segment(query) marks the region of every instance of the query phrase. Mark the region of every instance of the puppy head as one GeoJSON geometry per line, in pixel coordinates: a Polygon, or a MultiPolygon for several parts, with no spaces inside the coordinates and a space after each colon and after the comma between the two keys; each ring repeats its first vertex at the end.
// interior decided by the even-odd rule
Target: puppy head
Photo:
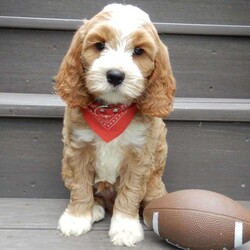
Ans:
{"type": "Polygon", "coordinates": [[[60,67],[56,80],[56,86],[57,92],[67,103],[71,107],[84,107],[96,98],[107,103],[129,103],[133,102],[137,103],[139,109],[143,114],[148,115],[162,117],[166,116],[171,109],[175,87],[175,83],[169,62],[167,48],[162,44],[156,31],[147,14],[138,8],[129,5],[111,4],[106,7],[98,14],[88,21],[76,32],[69,49],[60,67]]]}

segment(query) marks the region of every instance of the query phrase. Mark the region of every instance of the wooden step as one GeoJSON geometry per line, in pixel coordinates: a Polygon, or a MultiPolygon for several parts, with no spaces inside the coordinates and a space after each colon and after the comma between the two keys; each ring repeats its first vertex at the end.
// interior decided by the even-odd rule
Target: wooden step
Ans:
{"type": "MultiPolygon", "coordinates": [[[[151,18],[154,22],[177,23],[186,23],[227,24],[249,25],[249,14],[250,4],[248,0],[230,0],[226,1],[208,0],[201,1],[197,0],[189,0],[169,1],[157,0],[153,1],[149,0],[130,0],[125,2],[128,4],[132,4],[141,8],[150,14],[151,18]]],[[[0,15],[9,16],[43,17],[54,18],[77,19],[90,18],[102,9],[106,5],[112,1],[109,0],[75,1],[69,5],[67,0],[55,0],[51,1],[47,0],[35,2],[31,0],[24,0],[17,4],[16,5],[14,0],[1,0],[1,4],[0,15]]],[[[124,2],[124,0],[116,0],[117,3],[124,3],[124,2]]]]}
{"type": "MultiPolygon", "coordinates": [[[[87,250],[98,249],[114,249],[121,250],[125,247],[118,247],[111,244],[109,240],[108,234],[110,222],[110,215],[102,221],[94,224],[92,231],[91,231],[85,235],[77,237],[65,237],[56,229],[58,220],[61,214],[67,206],[68,200],[62,199],[10,199],[0,198],[0,212],[1,216],[0,225],[0,235],[1,249],[26,250],[33,250],[34,248],[37,250],[51,249],[56,250],[74,250],[83,249],[87,250]]],[[[145,240],[137,244],[135,249],[148,250],[172,250],[177,249],[168,244],[145,226],[144,225],[145,236],[145,240]]],[[[239,201],[243,205],[250,209],[250,201],[239,201]]],[[[250,242],[244,246],[246,247],[250,247],[250,242]]]]}
{"type": "MultiPolygon", "coordinates": [[[[250,177],[249,159],[250,145],[250,129],[249,122],[230,121],[207,121],[199,120],[207,110],[199,110],[200,115],[196,117],[197,121],[183,121],[183,116],[172,120],[165,120],[168,130],[167,138],[169,150],[166,169],[163,178],[168,190],[173,191],[188,188],[199,188],[208,189],[228,195],[235,199],[250,200],[250,187],[249,183],[250,177]]],[[[63,124],[62,118],[63,112],[63,103],[56,99],[60,104],[53,107],[47,102],[42,101],[31,103],[29,98],[23,100],[24,104],[19,106],[14,105],[16,99],[4,98],[10,102],[5,109],[5,117],[0,117],[0,146],[1,150],[0,159],[0,197],[19,197],[64,198],[69,195],[64,186],[60,176],[63,147],[61,132],[63,124]],[[13,110],[9,113],[10,105],[13,110]],[[41,112],[41,108],[46,111],[41,112]]],[[[192,107],[187,113],[185,117],[195,119],[192,107]]],[[[221,112],[221,119],[225,119],[226,112],[221,112]]],[[[181,112],[185,115],[186,110],[182,107],[181,112]]],[[[249,117],[249,110],[245,116],[249,117]]],[[[209,110],[210,114],[213,115],[213,111],[209,110]]]]}
{"type": "MultiPolygon", "coordinates": [[[[174,107],[174,111],[167,120],[182,120],[205,121],[234,121],[243,122],[250,121],[250,99],[231,99],[209,98],[175,98],[174,107]]],[[[39,94],[6,93],[0,93],[0,116],[5,117],[27,117],[62,118],[63,116],[65,104],[57,95],[39,94]]]]}
{"type": "MultiPolygon", "coordinates": [[[[201,98],[249,98],[250,89],[249,78],[250,78],[249,71],[250,66],[249,53],[250,25],[226,24],[216,24],[155,22],[156,26],[163,42],[169,47],[171,62],[175,77],[177,81],[177,89],[176,96],[180,97],[201,98]]],[[[1,36],[0,45],[0,54],[5,60],[0,61],[0,74],[1,92],[49,94],[53,93],[53,78],[56,74],[63,57],[68,49],[71,40],[76,29],[82,24],[82,20],[78,19],[64,19],[31,17],[9,16],[0,16],[0,32],[1,36]]]]}
{"type": "MultiPolygon", "coordinates": [[[[160,33],[168,34],[191,35],[196,35],[235,36],[250,36],[250,25],[229,25],[207,24],[198,24],[176,23],[163,23],[155,22],[154,24],[159,34],[160,33]]],[[[0,16],[0,27],[3,28],[26,29],[52,30],[70,30],[74,31],[78,29],[83,23],[83,19],[70,19],[48,18],[29,17],[11,16],[0,16]]]]}

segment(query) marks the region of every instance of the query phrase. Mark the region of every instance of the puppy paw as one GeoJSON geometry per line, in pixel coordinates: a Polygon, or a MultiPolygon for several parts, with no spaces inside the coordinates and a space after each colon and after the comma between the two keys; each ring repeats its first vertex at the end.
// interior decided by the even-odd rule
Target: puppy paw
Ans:
{"type": "Polygon", "coordinates": [[[138,242],[143,240],[144,238],[144,232],[142,226],[139,221],[140,220],[136,217],[134,218],[122,213],[118,213],[114,214],[111,221],[111,225],[110,229],[109,234],[111,241],[114,245],[118,245],[120,246],[124,245],[129,247],[133,246],[138,242]]]}
{"type": "Polygon", "coordinates": [[[104,219],[105,215],[105,211],[103,207],[99,205],[95,204],[94,203],[93,210],[93,222],[97,222],[103,219],[104,219]]]}
{"type": "Polygon", "coordinates": [[[74,236],[78,236],[82,234],[86,233],[91,230],[92,226],[92,217],[89,215],[78,217],[71,214],[66,210],[65,211],[60,218],[58,224],[58,228],[65,236],[69,236],[73,235],[74,236]]]}

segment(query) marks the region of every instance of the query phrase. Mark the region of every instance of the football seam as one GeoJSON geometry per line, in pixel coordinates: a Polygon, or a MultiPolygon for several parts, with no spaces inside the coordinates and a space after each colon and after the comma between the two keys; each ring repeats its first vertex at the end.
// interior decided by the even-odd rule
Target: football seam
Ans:
{"type": "Polygon", "coordinates": [[[230,216],[226,216],[218,213],[209,212],[205,211],[199,211],[192,209],[187,209],[183,210],[185,209],[175,208],[176,209],[170,208],[155,208],[153,209],[147,209],[147,211],[156,212],[160,211],[161,210],[169,210],[176,211],[174,210],[183,211],[189,211],[199,213],[201,214],[202,213],[214,215],[223,217],[224,218],[229,218],[233,219],[237,221],[241,221],[242,222],[250,225],[250,221],[242,220],[238,218],[230,216]]]}

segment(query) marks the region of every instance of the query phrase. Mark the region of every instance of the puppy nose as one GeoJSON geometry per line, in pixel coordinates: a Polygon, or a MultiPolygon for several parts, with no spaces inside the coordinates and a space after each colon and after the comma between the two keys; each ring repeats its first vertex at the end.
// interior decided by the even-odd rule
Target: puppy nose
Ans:
{"type": "Polygon", "coordinates": [[[122,71],[114,69],[112,70],[107,71],[106,76],[109,83],[115,86],[120,85],[123,81],[125,79],[125,75],[122,71]]]}

